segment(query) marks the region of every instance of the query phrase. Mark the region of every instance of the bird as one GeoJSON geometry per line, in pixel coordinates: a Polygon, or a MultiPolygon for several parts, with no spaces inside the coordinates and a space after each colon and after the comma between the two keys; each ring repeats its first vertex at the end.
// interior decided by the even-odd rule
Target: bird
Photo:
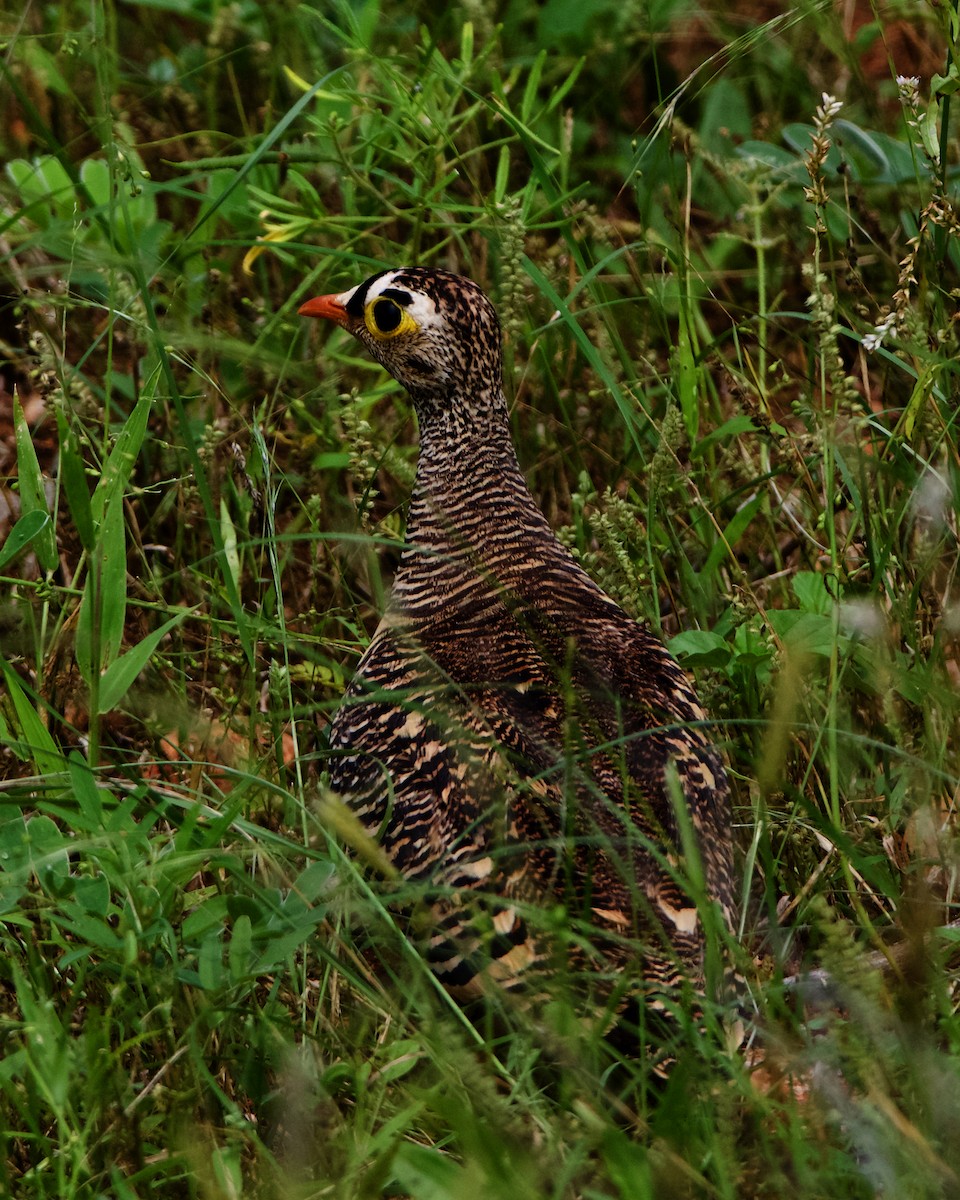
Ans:
{"type": "Polygon", "coordinates": [[[419,454],[402,549],[389,604],[349,683],[329,730],[329,783],[401,876],[424,886],[432,900],[425,955],[440,982],[461,1001],[498,991],[550,995],[546,980],[564,978],[609,1013],[622,1007],[628,993],[645,1006],[668,1008],[686,984],[702,995],[706,970],[704,904],[733,932],[738,921],[729,781],[691,681],[660,640],[605,593],[556,536],[525,482],[512,441],[502,373],[501,327],[494,306],[479,286],[464,276],[427,266],[384,269],[342,293],[319,296],[301,305],[300,315],[329,321],[352,334],[411,396],[419,430],[419,454]]]}

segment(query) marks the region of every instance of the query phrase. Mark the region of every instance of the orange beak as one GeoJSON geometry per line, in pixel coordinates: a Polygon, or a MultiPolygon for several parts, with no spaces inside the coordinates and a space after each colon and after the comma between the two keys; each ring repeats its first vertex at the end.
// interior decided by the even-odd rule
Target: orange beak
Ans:
{"type": "Polygon", "coordinates": [[[331,294],[310,299],[301,306],[298,311],[301,316],[327,319],[345,328],[349,326],[351,319],[340,299],[339,295],[331,294]]]}

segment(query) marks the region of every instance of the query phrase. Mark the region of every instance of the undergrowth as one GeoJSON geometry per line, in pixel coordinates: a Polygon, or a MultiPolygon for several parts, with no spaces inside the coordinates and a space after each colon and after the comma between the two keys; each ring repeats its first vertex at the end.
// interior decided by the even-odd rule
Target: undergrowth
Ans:
{"type": "Polygon", "coordinates": [[[717,1197],[950,1196],[960,1191],[960,1037],[956,898],[960,691],[957,126],[957,4],[868,7],[584,3],[334,4],[64,3],[2,17],[0,396],[0,1170],[4,1192],[21,1198],[109,1196],[717,1197]],[[661,633],[695,677],[731,766],[743,887],[742,961],[759,1016],[740,1050],[690,1022],[666,1089],[653,1086],[640,1059],[598,1077],[598,1034],[584,1033],[575,1056],[545,1057],[541,1032],[508,1006],[489,1023],[464,1014],[438,989],[396,911],[396,885],[343,851],[322,801],[326,724],[385,603],[416,457],[409,399],[338,332],[320,344],[295,309],[308,296],[345,289],[385,265],[434,264],[473,276],[501,312],[515,443],[532,491],[563,539],[606,590],[661,633]]]}

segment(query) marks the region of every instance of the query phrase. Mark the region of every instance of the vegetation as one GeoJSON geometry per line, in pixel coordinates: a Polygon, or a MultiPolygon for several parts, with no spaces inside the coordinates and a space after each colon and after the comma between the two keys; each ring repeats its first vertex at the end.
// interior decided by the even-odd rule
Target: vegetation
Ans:
{"type": "Polygon", "coordinates": [[[700,6],[690,0],[421,3],[65,0],[2,16],[0,235],[0,539],[0,1190],[25,1200],[100,1196],[538,1198],[951,1196],[960,1191],[960,1034],[956,905],[960,731],[957,115],[957,2],[700,6]],[[517,450],[537,499],[594,576],[629,609],[658,627],[695,675],[731,763],[743,872],[743,955],[763,1033],[731,1051],[712,1016],[685,1031],[671,1082],[655,1096],[642,1060],[598,1079],[592,1033],[550,1061],[529,1019],[472,1022],[435,988],[393,901],[410,897],[345,851],[323,800],[325,725],[383,606],[415,463],[415,430],[407,397],[346,338],[298,319],[297,304],[390,265],[416,262],[460,269],[488,288],[502,314],[517,450]],[[783,977],[816,967],[831,973],[830,1006],[804,1006],[783,977]]]}

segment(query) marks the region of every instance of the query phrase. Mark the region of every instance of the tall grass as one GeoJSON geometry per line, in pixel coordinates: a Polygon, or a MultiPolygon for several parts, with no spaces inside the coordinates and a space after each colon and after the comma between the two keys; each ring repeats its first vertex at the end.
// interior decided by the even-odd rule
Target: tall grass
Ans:
{"type": "Polygon", "coordinates": [[[0,445],[0,748],[0,1165],[4,1191],[17,1197],[272,1196],[414,1197],[949,1196],[960,1190],[960,1022],[957,1017],[958,479],[956,5],[921,5],[853,25],[823,2],[759,16],[756,7],[466,0],[442,13],[426,4],[82,5],[66,1],[3,20],[0,445]],[[760,1029],[737,1051],[691,1024],[666,1088],[653,1087],[642,1060],[599,1078],[597,1034],[559,1061],[521,1011],[474,1022],[438,990],[396,908],[397,885],[344,851],[322,801],[326,723],[384,605],[416,456],[408,398],[337,332],[320,344],[294,313],[307,295],[345,288],[379,267],[415,262],[459,269],[488,288],[503,319],[514,437],[530,486],[562,537],[611,595],[659,630],[695,675],[732,767],[743,878],[743,947],[760,1029]],[[819,1003],[783,978],[817,968],[830,974],[819,1003]]]}

